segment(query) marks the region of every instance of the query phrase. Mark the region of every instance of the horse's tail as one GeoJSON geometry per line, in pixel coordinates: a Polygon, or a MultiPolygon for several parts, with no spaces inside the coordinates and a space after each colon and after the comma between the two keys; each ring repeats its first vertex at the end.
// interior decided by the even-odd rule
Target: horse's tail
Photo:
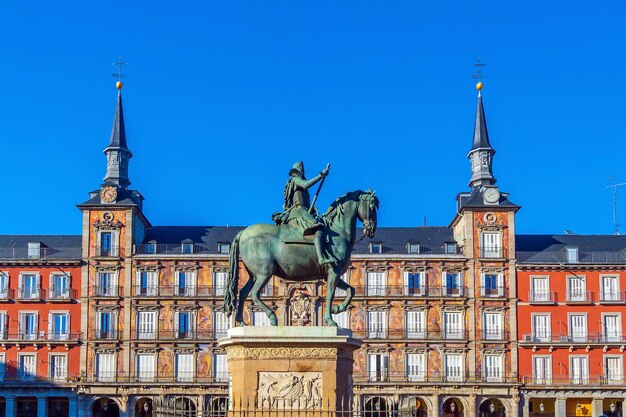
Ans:
{"type": "Polygon", "coordinates": [[[238,257],[239,259],[239,244],[241,232],[239,232],[234,239],[231,247],[229,265],[229,272],[228,276],[223,309],[227,316],[231,316],[236,307],[237,297],[237,293],[239,274],[238,257]]]}

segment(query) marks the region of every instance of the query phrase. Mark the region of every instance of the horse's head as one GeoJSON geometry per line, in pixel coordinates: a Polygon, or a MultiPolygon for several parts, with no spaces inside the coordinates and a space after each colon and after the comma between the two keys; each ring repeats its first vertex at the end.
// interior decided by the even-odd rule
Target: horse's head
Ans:
{"type": "Polygon", "coordinates": [[[368,190],[369,191],[362,192],[359,197],[358,214],[359,219],[361,220],[364,226],[364,234],[370,239],[374,237],[377,225],[377,210],[379,206],[379,200],[374,191],[368,190]]]}

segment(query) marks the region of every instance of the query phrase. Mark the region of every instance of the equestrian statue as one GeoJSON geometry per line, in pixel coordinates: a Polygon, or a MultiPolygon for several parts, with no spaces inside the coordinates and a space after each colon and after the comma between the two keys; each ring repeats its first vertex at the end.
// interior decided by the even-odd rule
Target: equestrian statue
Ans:
{"type": "Polygon", "coordinates": [[[379,201],[374,191],[359,191],[348,192],[334,201],[323,216],[318,216],[314,206],[324,181],[330,170],[330,164],[316,176],[308,181],[305,177],[304,165],[301,161],[295,163],[289,172],[289,178],[285,186],[283,212],[275,213],[272,218],[276,224],[256,224],[248,227],[237,234],[231,246],[229,272],[224,302],[224,310],[229,317],[234,311],[236,325],[243,325],[243,304],[249,294],[258,307],[268,315],[271,326],[278,325],[276,314],[260,299],[260,293],[273,275],[292,281],[326,280],[326,301],[324,320],[328,325],[337,326],[331,315],[346,311],[355,292],[354,288],[340,278],[350,265],[350,256],[356,241],[356,222],[358,218],[363,224],[363,237],[373,238],[375,234],[379,201]],[[239,275],[239,257],[249,275],[249,279],[239,291],[239,300],[237,303],[237,294],[239,275]],[[346,291],[346,298],[338,305],[332,305],[336,287],[346,291]],[[309,188],[321,183],[311,203],[309,188]]]}

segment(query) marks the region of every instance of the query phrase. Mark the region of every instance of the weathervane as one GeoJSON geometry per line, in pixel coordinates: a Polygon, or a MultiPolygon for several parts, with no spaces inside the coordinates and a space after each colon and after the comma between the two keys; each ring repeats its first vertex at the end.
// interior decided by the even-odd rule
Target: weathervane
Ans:
{"type": "Polygon", "coordinates": [[[483,86],[482,79],[483,78],[482,71],[482,67],[486,67],[486,64],[481,63],[481,62],[480,58],[477,58],[477,62],[472,66],[476,67],[476,74],[472,75],[472,79],[474,79],[478,80],[477,84],[476,85],[476,89],[479,90],[479,94],[483,86]]]}
{"type": "Polygon", "coordinates": [[[119,79],[116,83],[116,89],[121,90],[123,86],[122,79],[126,76],[124,75],[123,74],[123,65],[127,65],[127,62],[122,61],[122,56],[118,57],[117,61],[112,64],[117,67],[117,73],[112,73],[112,77],[119,79]]]}

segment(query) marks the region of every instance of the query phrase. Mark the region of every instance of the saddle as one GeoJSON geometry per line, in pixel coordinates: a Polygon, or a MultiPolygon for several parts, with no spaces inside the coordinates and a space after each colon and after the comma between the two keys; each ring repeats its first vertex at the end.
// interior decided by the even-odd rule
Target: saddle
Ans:
{"type": "Polygon", "coordinates": [[[283,223],[278,225],[279,230],[278,237],[281,242],[288,244],[297,244],[314,245],[314,235],[307,235],[303,236],[301,228],[285,223],[283,223]]]}

